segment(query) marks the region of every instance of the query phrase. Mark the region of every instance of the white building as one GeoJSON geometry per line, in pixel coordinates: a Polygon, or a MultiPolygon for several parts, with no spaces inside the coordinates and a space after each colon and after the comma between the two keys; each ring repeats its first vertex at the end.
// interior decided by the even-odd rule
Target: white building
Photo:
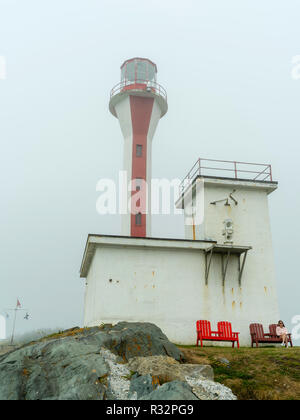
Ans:
{"type": "MultiPolygon", "coordinates": [[[[161,328],[172,342],[192,345],[196,341],[195,322],[199,319],[210,320],[214,330],[218,321],[231,321],[234,331],[240,331],[240,343],[245,346],[250,344],[249,323],[260,322],[266,327],[279,319],[275,281],[268,204],[268,194],[277,189],[277,183],[273,181],[270,165],[261,165],[216,161],[211,165],[209,160],[198,160],[191,170],[182,186],[182,193],[176,205],[185,211],[185,240],[150,238],[149,217],[140,219],[134,214],[124,219],[123,226],[127,234],[121,236],[89,235],[86,246],[80,271],[81,277],[86,278],[84,324],[88,326],[121,321],[144,321],[153,322],[161,328]],[[200,214],[190,211],[192,203],[200,214]]],[[[120,87],[112,97],[110,107],[113,114],[119,117],[125,140],[124,164],[133,180],[137,178],[138,171],[142,168],[144,179],[151,179],[151,157],[150,144],[158,119],[167,111],[166,98],[156,86],[154,80],[150,91],[148,81],[135,73],[134,81],[123,80],[120,87]],[[141,114],[137,117],[132,115],[138,111],[129,106],[136,93],[140,98],[153,98],[151,110],[144,110],[148,116],[148,129],[154,117],[151,136],[145,128],[145,120],[141,114]],[[134,156],[136,152],[135,144],[146,144],[148,152],[140,161],[134,156]],[[133,121],[142,118],[142,123],[133,121]]],[[[136,64],[135,70],[143,59],[127,60],[136,64]]]]}

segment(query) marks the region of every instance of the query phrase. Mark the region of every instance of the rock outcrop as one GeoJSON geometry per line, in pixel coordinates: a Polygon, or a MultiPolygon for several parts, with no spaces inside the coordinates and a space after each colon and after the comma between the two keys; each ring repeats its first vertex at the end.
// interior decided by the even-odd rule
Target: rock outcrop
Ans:
{"type": "Polygon", "coordinates": [[[121,322],[114,326],[106,324],[99,327],[80,329],[72,329],[27,345],[0,356],[0,400],[93,400],[180,399],[235,399],[231,391],[219,384],[213,383],[213,372],[210,366],[193,365],[183,364],[184,356],[177,347],[171,343],[158,327],[150,323],[133,323],[121,322]]]}
{"type": "Polygon", "coordinates": [[[11,351],[13,351],[16,347],[17,346],[11,345],[0,345],[0,356],[11,351]]]}
{"type": "Polygon", "coordinates": [[[175,380],[184,381],[187,376],[204,378],[212,380],[214,379],[213,369],[209,365],[189,364],[181,364],[173,358],[166,356],[150,356],[148,357],[135,357],[129,360],[128,366],[131,371],[134,371],[141,375],[150,374],[157,377],[160,383],[170,382],[175,380]]]}

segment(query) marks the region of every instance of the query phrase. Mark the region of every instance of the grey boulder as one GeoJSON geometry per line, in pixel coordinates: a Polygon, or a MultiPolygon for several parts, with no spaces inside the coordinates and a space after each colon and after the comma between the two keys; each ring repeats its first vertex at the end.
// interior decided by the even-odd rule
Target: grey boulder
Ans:
{"type": "Polygon", "coordinates": [[[185,382],[176,380],[164,384],[149,394],[144,396],[139,399],[142,400],[187,400],[185,401],[194,400],[198,400],[197,396],[192,392],[192,388],[185,382]]]}

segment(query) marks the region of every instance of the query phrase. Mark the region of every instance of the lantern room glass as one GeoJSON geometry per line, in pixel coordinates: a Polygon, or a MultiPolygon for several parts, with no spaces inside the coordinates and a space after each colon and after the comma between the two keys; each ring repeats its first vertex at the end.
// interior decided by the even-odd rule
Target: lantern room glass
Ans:
{"type": "Polygon", "coordinates": [[[126,61],[123,65],[121,69],[121,82],[125,82],[125,84],[138,83],[144,83],[149,81],[152,82],[156,82],[156,67],[153,63],[148,60],[144,59],[137,59],[126,61]]]}

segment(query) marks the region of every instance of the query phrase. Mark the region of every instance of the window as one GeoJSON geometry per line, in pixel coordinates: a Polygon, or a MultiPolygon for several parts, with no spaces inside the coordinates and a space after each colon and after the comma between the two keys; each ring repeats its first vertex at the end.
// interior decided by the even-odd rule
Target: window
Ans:
{"type": "Polygon", "coordinates": [[[148,63],[148,80],[150,81],[154,81],[156,80],[155,67],[150,63],[148,63]]]}
{"type": "Polygon", "coordinates": [[[125,80],[126,70],[126,65],[124,65],[121,70],[121,81],[125,80]]]}
{"type": "Polygon", "coordinates": [[[137,144],[136,147],[136,156],[138,157],[142,157],[142,145],[137,144]]]}
{"type": "Polygon", "coordinates": [[[126,80],[133,82],[135,81],[135,62],[133,61],[131,61],[126,64],[126,72],[125,76],[126,80]]]}
{"type": "Polygon", "coordinates": [[[136,191],[140,191],[141,190],[142,182],[142,178],[136,178],[135,183],[136,191]]]}
{"type": "Polygon", "coordinates": [[[147,65],[148,63],[144,61],[137,61],[137,82],[144,82],[147,78],[147,65]]]}
{"type": "Polygon", "coordinates": [[[142,215],[141,213],[137,213],[135,216],[135,224],[139,226],[141,225],[142,219],[142,215]]]}

